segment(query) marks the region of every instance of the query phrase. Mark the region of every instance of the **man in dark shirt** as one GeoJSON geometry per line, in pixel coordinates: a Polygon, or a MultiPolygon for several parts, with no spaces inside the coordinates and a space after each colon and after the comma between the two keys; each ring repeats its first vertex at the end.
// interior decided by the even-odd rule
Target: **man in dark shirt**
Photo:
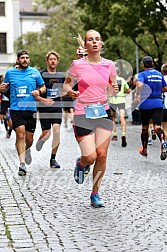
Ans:
{"type": "Polygon", "coordinates": [[[54,51],[49,51],[46,55],[46,59],[47,67],[45,70],[41,71],[41,75],[45,83],[46,89],[46,93],[38,97],[39,104],[38,107],[40,122],[42,130],[42,133],[37,141],[36,146],[37,151],[41,150],[46,140],[48,140],[51,134],[51,126],[52,128],[53,139],[52,142],[52,148],[50,160],[50,168],[60,168],[60,164],[55,159],[60,142],[60,128],[62,121],[62,108],[61,91],[65,78],[64,74],[62,72],[58,72],[56,68],[59,61],[59,54],[54,51]]]}

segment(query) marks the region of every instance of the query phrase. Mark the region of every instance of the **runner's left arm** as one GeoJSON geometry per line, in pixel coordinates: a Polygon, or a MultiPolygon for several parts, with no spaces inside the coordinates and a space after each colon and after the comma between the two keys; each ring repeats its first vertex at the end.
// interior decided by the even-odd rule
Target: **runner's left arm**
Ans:
{"type": "Polygon", "coordinates": [[[75,79],[73,75],[69,74],[68,74],[63,85],[63,89],[64,95],[67,94],[67,96],[72,98],[73,100],[77,99],[78,95],[79,95],[79,91],[74,91],[72,88],[74,83],[74,79],[75,79]]]}

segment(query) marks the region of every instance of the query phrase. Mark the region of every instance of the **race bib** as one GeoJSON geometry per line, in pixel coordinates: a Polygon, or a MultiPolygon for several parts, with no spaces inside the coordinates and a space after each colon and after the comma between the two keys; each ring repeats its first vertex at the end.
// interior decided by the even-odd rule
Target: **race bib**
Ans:
{"type": "Polygon", "coordinates": [[[53,89],[47,89],[47,98],[53,98],[51,99],[55,98],[60,97],[60,92],[59,88],[54,88],[56,89],[51,88],[53,89]]]}
{"type": "Polygon", "coordinates": [[[95,119],[106,117],[108,117],[107,113],[106,112],[104,104],[90,104],[92,105],[87,105],[85,106],[85,110],[86,118],[95,119]]]}
{"type": "Polygon", "coordinates": [[[29,90],[28,86],[19,86],[21,87],[17,87],[16,90],[16,96],[19,97],[25,97],[31,95],[29,94],[29,90]]]}

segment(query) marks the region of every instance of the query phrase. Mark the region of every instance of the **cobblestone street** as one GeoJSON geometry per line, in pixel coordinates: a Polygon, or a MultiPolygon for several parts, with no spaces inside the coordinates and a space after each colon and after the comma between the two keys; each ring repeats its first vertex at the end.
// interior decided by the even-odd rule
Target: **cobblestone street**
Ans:
{"type": "Polygon", "coordinates": [[[92,176],[91,172],[86,176],[84,184],[79,185],[74,181],[73,174],[76,159],[80,153],[72,129],[67,130],[62,127],[61,134],[61,142],[57,157],[57,161],[61,164],[61,169],[54,170],[49,167],[49,163],[51,148],[51,140],[44,144],[43,148],[40,152],[36,152],[35,145],[38,137],[41,132],[38,124],[33,142],[32,153],[33,160],[30,166],[27,166],[28,170],[26,177],[24,178],[18,176],[18,167],[19,163],[15,147],[15,134],[13,131],[11,138],[7,139],[5,135],[4,125],[0,125],[0,245],[0,252],[75,252],[79,251],[92,252],[142,252],[167,252],[167,160],[163,161],[160,160],[160,144],[158,139],[154,140],[152,145],[148,146],[148,158],[144,158],[139,155],[138,149],[141,145],[140,138],[140,134],[141,126],[133,126],[128,123],[127,130],[127,140],[128,144],[126,148],[121,148],[121,132],[120,125],[117,125],[119,136],[118,142],[110,142],[106,172],[99,192],[101,197],[105,203],[105,208],[95,209],[90,206],[90,196],[92,184],[92,176]]]}

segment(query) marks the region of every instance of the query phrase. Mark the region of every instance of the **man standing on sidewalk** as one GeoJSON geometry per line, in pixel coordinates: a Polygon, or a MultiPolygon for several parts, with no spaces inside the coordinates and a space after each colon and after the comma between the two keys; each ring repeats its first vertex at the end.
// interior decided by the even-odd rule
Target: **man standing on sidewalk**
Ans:
{"type": "Polygon", "coordinates": [[[5,92],[10,86],[10,113],[12,121],[13,127],[16,133],[16,147],[18,154],[20,162],[19,171],[18,175],[22,176],[26,175],[26,168],[25,163],[30,164],[32,160],[31,155],[30,148],[33,142],[33,137],[36,126],[36,120],[34,114],[36,111],[36,99],[40,94],[45,92],[46,90],[43,79],[42,79],[40,74],[37,69],[29,66],[30,62],[29,54],[25,49],[17,53],[17,59],[18,67],[10,69],[6,72],[5,76],[4,81],[0,86],[0,91],[5,92]]]}

